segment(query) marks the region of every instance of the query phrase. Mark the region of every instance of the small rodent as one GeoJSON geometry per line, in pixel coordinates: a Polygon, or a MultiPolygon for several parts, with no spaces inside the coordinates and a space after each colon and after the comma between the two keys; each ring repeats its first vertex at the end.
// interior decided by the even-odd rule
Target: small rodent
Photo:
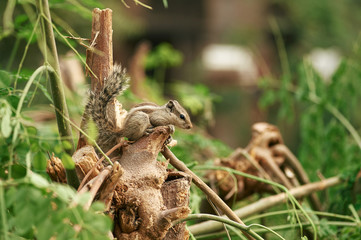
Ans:
{"type": "Polygon", "coordinates": [[[97,92],[91,91],[88,102],[85,109],[85,116],[91,116],[98,129],[98,136],[97,143],[102,149],[105,152],[118,143],[121,137],[125,137],[131,141],[135,141],[153,131],[154,127],[161,126],[170,126],[174,131],[174,126],[186,129],[192,128],[192,124],[189,116],[186,110],[175,100],[171,100],[162,106],[152,103],[145,103],[139,104],[129,110],[125,119],[122,129],[116,131],[114,126],[107,116],[107,105],[118,95],[128,88],[128,83],[130,79],[127,75],[125,69],[122,69],[120,65],[114,65],[113,71],[109,75],[104,81],[104,85],[101,91],[97,92]]]}

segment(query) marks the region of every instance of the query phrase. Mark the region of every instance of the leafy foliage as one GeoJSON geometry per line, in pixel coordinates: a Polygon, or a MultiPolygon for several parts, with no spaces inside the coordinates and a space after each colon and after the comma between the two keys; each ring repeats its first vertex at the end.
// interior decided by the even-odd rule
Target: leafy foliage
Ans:
{"type": "Polygon", "coordinates": [[[53,238],[62,239],[108,239],[107,234],[111,229],[112,224],[110,218],[98,213],[105,207],[100,203],[92,204],[90,211],[85,211],[82,206],[86,202],[89,197],[88,195],[77,196],[75,191],[68,186],[50,183],[41,176],[31,172],[29,176],[18,181],[6,182],[1,182],[0,189],[1,193],[0,198],[2,217],[5,222],[0,223],[0,229],[4,234],[2,239],[49,239],[53,238]]]}
{"type": "MultiPolygon", "coordinates": [[[[361,154],[361,139],[359,133],[356,129],[360,127],[356,120],[360,117],[357,104],[361,99],[358,89],[361,89],[360,79],[361,67],[353,58],[343,61],[329,81],[321,77],[306,60],[300,64],[295,75],[282,77],[280,83],[271,78],[262,80],[260,85],[266,90],[259,104],[264,107],[277,103],[279,107],[279,117],[293,121],[295,115],[300,116],[300,142],[298,152],[299,159],[312,179],[317,180],[318,171],[327,177],[333,176],[342,173],[349,182],[344,186],[336,190],[330,190],[329,208],[334,212],[345,213],[349,204],[354,203],[357,210],[361,210],[360,199],[354,196],[355,177],[361,168],[360,160],[361,154]]],[[[327,228],[320,225],[322,238],[322,230],[325,238],[330,240],[330,236],[337,236],[359,238],[360,232],[353,228],[327,228]]]]}
{"type": "Polygon", "coordinates": [[[315,179],[315,169],[319,169],[325,176],[333,176],[346,167],[361,167],[358,160],[361,155],[360,148],[360,143],[357,137],[359,134],[351,131],[355,129],[348,120],[357,118],[356,102],[360,100],[360,97],[355,90],[361,87],[359,79],[360,70],[354,67],[352,62],[343,62],[338,69],[332,78],[330,84],[323,80],[312,68],[307,62],[301,64],[295,81],[291,82],[290,78],[283,78],[283,82],[276,91],[271,89],[272,83],[269,81],[262,83],[262,87],[267,88],[264,96],[260,103],[263,107],[276,102],[280,103],[279,117],[293,116],[296,108],[300,110],[301,122],[300,126],[301,140],[299,155],[301,161],[306,168],[310,170],[311,174],[315,179]]]}

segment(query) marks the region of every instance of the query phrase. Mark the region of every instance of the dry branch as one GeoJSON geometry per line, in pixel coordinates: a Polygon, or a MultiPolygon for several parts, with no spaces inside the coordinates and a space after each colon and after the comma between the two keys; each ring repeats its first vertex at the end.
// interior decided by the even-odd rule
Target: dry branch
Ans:
{"type": "Polygon", "coordinates": [[[112,9],[107,9],[101,10],[98,8],[93,9],[92,33],[91,34],[91,46],[97,50],[95,51],[91,48],[87,49],[87,60],[86,62],[90,69],[92,70],[93,74],[87,69],[87,74],[91,76],[91,86],[94,91],[102,89],[104,77],[105,79],[112,70],[113,64],[113,56],[112,33],[113,33],[112,26],[112,9]]]}
{"type": "MultiPolygon", "coordinates": [[[[243,218],[251,215],[265,210],[277,205],[285,202],[288,198],[287,193],[282,193],[275,195],[264,198],[237,210],[235,210],[235,214],[241,218],[243,218]]],[[[338,177],[333,177],[319,182],[307,184],[290,190],[290,194],[297,198],[300,198],[308,195],[314,192],[323,190],[325,189],[342,183],[344,181],[338,177]]],[[[222,223],[211,221],[207,221],[202,223],[194,225],[188,227],[192,234],[197,235],[218,231],[222,229],[223,227],[222,223]]]]}
{"type": "MultiPolygon", "coordinates": [[[[298,180],[303,184],[309,183],[308,177],[298,160],[284,144],[281,134],[276,126],[266,123],[257,123],[252,126],[252,138],[246,149],[237,149],[227,158],[220,159],[216,160],[215,165],[222,166],[234,169],[238,171],[247,173],[280,183],[289,189],[299,186],[298,180]]],[[[270,185],[251,179],[237,175],[233,177],[230,173],[223,171],[212,171],[206,175],[211,183],[216,186],[220,196],[227,200],[235,196],[238,201],[254,193],[261,193],[276,192],[270,185]],[[233,181],[234,177],[237,181],[233,181]]],[[[321,205],[316,194],[311,194],[310,198],[312,206],[316,210],[321,210],[321,205]]]]}
{"type": "MultiPolygon", "coordinates": [[[[87,73],[91,78],[91,87],[92,91],[100,91],[103,85],[104,78],[106,78],[113,69],[113,54],[112,35],[113,31],[112,28],[112,10],[108,9],[100,10],[98,7],[93,10],[92,22],[91,47],[87,49],[86,53],[87,73]]],[[[79,139],[77,149],[79,149],[84,146],[87,145],[87,141],[83,135],[84,134],[79,133],[79,139]]],[[[86,129],[87,124],[88,120],[88,116],[83,116],[80,127],[82,130],[86,129]]]]}

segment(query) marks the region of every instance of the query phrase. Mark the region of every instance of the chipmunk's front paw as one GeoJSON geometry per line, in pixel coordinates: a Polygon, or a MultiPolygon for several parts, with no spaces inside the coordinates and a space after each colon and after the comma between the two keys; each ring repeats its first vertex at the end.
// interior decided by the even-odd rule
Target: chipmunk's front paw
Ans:
{"type": "Polygon", "coordinates": [[[170,135],[164,143],[164,145],[166,145],[170,144],[173,140],[173,139],[170,135]]]}
{"type": "Polygon", "coordinates": [[[146,129],[144,133],[145,136],[147,136],[153,132],[154,132],[154,127],[150,127],[146,129]]]}
{"type": "Polygon", "coordinates": [[[168,125],[168,126],[170,130],[170,134],[173,134],[175,132],[175,128],[174,125],[168,125]]]}

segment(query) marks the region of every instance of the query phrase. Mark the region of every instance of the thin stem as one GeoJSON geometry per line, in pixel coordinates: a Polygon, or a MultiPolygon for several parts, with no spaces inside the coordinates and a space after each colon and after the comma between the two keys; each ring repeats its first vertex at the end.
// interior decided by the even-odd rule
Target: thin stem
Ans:
{"type": "MultiPolygon", "coordinates": [[[[329,221],[321,222],[318,221],[314,222],[314,224],[319,226],[324,224],[328,226],[333,226],[350,227],[357,227],[357,223],[351,222],[333,221],[329,221]]],[[[299,227],[299,225],[297,224],[286,224],[284,225],[272,226],[268,228],[270,228],[276,231],[291,229],[293,229],[299,227]]],[[[306,222],[307,223],[301,223],[303,227],[307,227],[310,226],[310,223],[306,222]]],[[[259,233],[266,232],[263,230],[259,229],[255,229],[256,232],[259,233]]]]}
{"type": "Polygon", "coordinates": [[[48,69],[48,66],[43,65],[36,69],[29,79],[27,83],[24,88],[23,92],[21,96],[16,110],[16,114],[15,116],[16,122],[13,133],[12,139],[12,143],[9,148],[9,164],[8,179],[11,179],[12,177],[13,154],[14,150],[15,144],[17,140],[20,128],[20,126],[21,110],[26,96],[29,91],[31,86],[33,82],[39,74],[41,74],[43,71],[48,69]]]}
{"type": "Polygon", "coordinates": [[[282,69],[283,74],[287,77],[289,77],[291,76],[290,71],[290,69],[287,55],[284,41],[283,40],[281,31],[279,27],[275,18],[273,16],[271,19],[270,17],[270,22],[271,28],[275,37],[277,48],[279,53],[280,61],[282,69]]]}
{"type": "Polygon", "coordinates": [[[343,126],[347,129],[352,136],[359,147],[361,150],[361,138],[357,131],[344,115],[336,108],[332,105],[330,104],[326,104],[326,108],[330,113],[334,115],[334,117],[340,121],[343,126]]]}
{"type": "MultiPolygon", "coordinates": [[[[71,48],[76,55],[77,55],[79,59],[86,67],[89,72],[97,78],[97,77],[93,72],[89,66],[88,66],[86,62],[79,53],[70,43],[66,37],[62,34],[54,24],[52,24],[53,28],[61,38],[65,41],[69,48],[71,48]]],[[[47,16],[43,15],[43,18],[47,21],[51,23],[47,16]]]]}
{"type": "Polygon", "coordinates": [[[15,56],[19,48],[20,41],[20,37],[18,36],[17,36],[13,47],[12,48],[11,54],[8,60],[8,62],[6,66],[6,70],[9,71],[10,71],[12,65],[14,61],[15,56]]]}
{"type": "MultiPolygon", "coordinates": [[[[50,12],[47,0],[39,0],[38,4],[40,12],[43,17],[43,28],[45,36],[47,50],[47,54],[44,59],[49,62],[50,66],[54,69],[54,74],[50,74],[50,84],[52,92],[53,101],[55,106],[60,112],[56,112],[56,116],[58,125],[59,133],[61,137],[66,136],[64,137],[72,136],[70,124],[66,121],[64,119],[62,116],[63,115],[67,117],[69,116],[65,98],[65,95],[61,79],[60,65],[59,64],[57,51],[53,29],[52,25],[51,20],[50,12]]],[[[74,150],[74,144],[72,139],[69,140],[73,147],[73,149],[68,150],[68,154],[72,154],[74,150]]]]}
{"type": "MultiPolygon", "coordinates": [[[[280,231],[289,230],[287,229],[293,230],[300,226],[297,224],[283,224],[285,225],[280,225],[268,227],[268,229],[267,229],[258,228],[260,229],[255,229],[255,232],[260,233],[258,234],[269,232],[268,230],[269,229],[273,230],[274,231],[280,231]]],[[[324,222],[315,222],[315,225],[320,226],[318,225],[322,225],[344,227],[355,227],[359,226],[356,223],[352,222],[329,221],[328,221],[324,222]]],[[[217,233],[204,234],[197,236],[197,240],[204,239],[210,240],[211,239],[217,239],[223,237],[225,234],[225,232],[221,232],[217,233]]],[[[303,227],[307,227],[310,226],[310,223],[302,223],[303,227]]]]}
{"type": "MultiPolygon", "coordinates": [[[[69,122],[70,126],[71,125],[85,136],[90,140],[104,157],[107,160],[110,165],[113,165],[113,163],[110,159],[104,152],[96,142],[94,139],[93,139],[85,132],[75,124],[68,118],[65,116],[63,116],[65,120],[69,122]]],[[[55,106],[51,105],[51,106],[55,108],[55,106]]],[[[56,111],[58,111],[57,108],[56,111]]]]}
{"type": "Polygon", "coordinates": [[[7,240],[8,238],[8,228],[6,214],[5,202],[4,193],[4,187],[3,182],[4,181],[0,180],[0,200],[1,216],[2,228],[3,230],[1,236],[2,234],[2,239],[7,240]]]}
{"type": "MultiPolygon", "coordinates": [[[[291,212],[290,210],[282,210],[280,211],[269,212],[261,214],[260,214],[247,218],[243,221],[248,222],[249,222],[254,220],[267,217],[271,217],[280,215],[292,213],[291,212]]],[[[305,211],[316,215],[333,218],[337,218],[341,219],[355,222],[356,220],[353,218],[349,216],[345,215],[337,214],[326,212],[315,211],[305,210],[305,211]]],[[[295,210],[298,212],[300,212],[300,210],[295,210]]]]}
{"type": "MultiPolygon", "coordinates": [[[[314,231],[314,239],[317,239],[317,229],[315,225],[314,226],[313,221],[300,204],[295,198],[289,191],[287,188],[282,185],[275,182],[260,178],[250,174],[245,173],[229,168],[217,166],[198,166],[194,168],[197,170],[221,170],[234,173],[235,174],[248,178],[268,184],[272,185],[281,189],[287,194],[288,198],[293,206],[294,210],[296,210],[295,207],[296,206],[299,208],[306,218],[310,223],[314,231]]],[[[295,211],[298,222],[300,222],[300,220],[296,212],[295,211]]],[[[302,225],[300,225],[301,231],[302,229],[302,225]]]]}
{"type": "Polygon", "coordinates": [[[14,30],[13,16],[14,10],[16,4],[16,0],[8,0],[6,7],[4,11],[3,18],[3,33],[1,37],[0,35],[0,40],[2,37],[6,37],[8,35],[12,34],[14,30]]]}
{"type": "Polygon", "coordinates": [[[142,6],[151,10],[152,10],[152,7],[143,3],[142,2],[138,0],[134,0],[135,4],[138,5],[138,4],[142,6]]]}
{"type": "Polygon", "coordinates": [[[351,212],[355,218],[358,225],[360,225],[360,219],[358,214],[356,210],[352,204],[351,204],[348,206],[351,212]]]}
{"type": "MultiPolygon", "coordinates": [[[[286,193],[281,193],[276,195],[272,195],[251,203],[244,207],[234,210],[234,213],[241,218],[243,218],[283,203],[286,201],[288,197],[286,193]]],[[[291,189],[290,192],[295,198],[300,198],[305,196],[313,192],[318,191],[340,184],[344,182],[341,178],[337,177],[333,177],[317,182],[308,184],[298,187],[291,189]]],[[[189,228],[194,235],[198,235],[206,233],[212,231],[216,231],[221,229],[222,225],[217,222],[208,221],[200,223],[190,226],[189,228]]]]}
{"type": "MultiPolygon", "coordinates": [[[[89,171],[84,177],[78,188],[78,191],[83,188],[84,185],[91,174],[96,168],[105,158],[104,155],[103,157],[99,159],[89,171]]],[[[121,142],[122,143],[119,143],[109,150],[106,154],[106,156],[108,156],[112,153],[117,149],[121,147],[121,146],[125,144],[121,142]]],[[[111,163],[112,167],[113,166],[113,162],[109,159],[111,163]]]]}
{"type": "Polygon", "coordinates": [[[17,81],[20,75],[20,73],[21,69],[26,57],[29,47],[30,44],[32,40],[35,33],[35,32],[40,20],[40,17],[38,17],[34,25],[34,27],[31,34],[29,39],[25,47],[23,55],[18,67],[18,69],[14,83],[14,90],[16,89],[17,85],[17,81]]]}
{"type": "Polygon", "coordinates": [[[253,232],[250,232],[250,227],[248,226],[243,225],[236,222],[223,217],[215,216],[217,215],[205,214],[189,214],[187,218],[181,219],[174,222],[173,221],[173,226],[177,224],[181,223],[185,221],[196,220],[211,220],[216,221],[227,224],[231,226],[235,227],[243,232],[247,232],[248,234],[258,240],[263,238],[253,232]]]}
{"type": "MultiPolygon", "coordinates": [[[[42,16],[42,25],[43,33],[45,41],[44,52],[44,57],[46,62],[49,62],[50,66],[54,69],[54,72],[49,72],[49,78],[53,101],[56,109],[57,109],[56,114],[57,123],[60,137],[66,137],[71,144],[72,148],[64,150],[71,156],[74,151],[74,145],[73,138],[67,138],[72,136],[71,127],[69,122],[64,117],[68,118],[69,115],[65,97],[64,89],[62,83],[60,68],[57,51],[51,18],[49,6],[47,0],[38,0],[37,4],[38,4],[39,11],[42,16]]],[[[75,188],[79,185],[79,181],[75,172],[74,169],[66,169],[67,177],[68,184],[75,188]]]]}
{"type": "MultiPolygon", "coordinates": [[[[328,110],[349,132],[354,139],[356,143],[359,147],[361,150],[361,138],[357,131],[344,115],[335,107],[332,105],[328,103],[324,105],[327,111],[328,110]]],[[[318,97],[314,95],[310,95],[308,99],[312,102],[319,105],[321,104],[321,99],[318,97]]]]}
{"type": "Polygon", "coordinates": [[[270,228],[260,224],[253,224],[249,225],[250,228],[255,226],[261,228],[262,228],[267,231],[272,233],[278,237],[283,240],[285,240],[282,236],[270,228]]]}

